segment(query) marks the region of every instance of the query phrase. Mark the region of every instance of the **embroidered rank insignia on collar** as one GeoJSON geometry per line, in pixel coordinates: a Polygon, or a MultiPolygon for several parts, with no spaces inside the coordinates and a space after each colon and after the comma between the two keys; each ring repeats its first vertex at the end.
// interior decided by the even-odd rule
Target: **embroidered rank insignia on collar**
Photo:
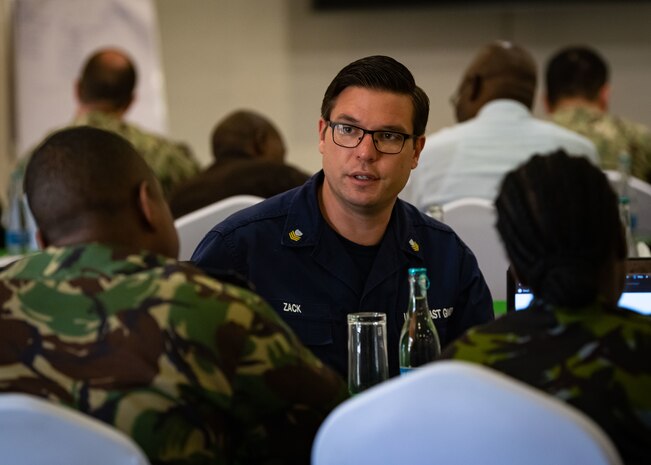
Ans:
{"type": "Polygon", "coordinates": [[[410,247],[411,247],[414,252],[418,252],[420,248],[419,244],[415,241],[412,239],[410,239],[409,242],[410,247]]]}
{"type": "Polygon", "coordinates": [[[301,240],[303,233],[299,229],[295,229],[295,230],[290,231],[288,235],[291,240],[296,242],[300,240],[301,240]]]}

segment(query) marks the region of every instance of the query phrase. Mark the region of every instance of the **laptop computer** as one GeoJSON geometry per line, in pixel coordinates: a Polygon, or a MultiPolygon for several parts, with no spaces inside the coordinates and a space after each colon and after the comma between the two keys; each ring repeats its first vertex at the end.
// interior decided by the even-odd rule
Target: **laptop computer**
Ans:
{"type": "MultiPolygon", "coordinates": [[[[627,271],[624,290],[618,304],[621,307],[630,309],[642,314],[651,315],[651,258],[629,258],[627,261],[627,271]]],[[[514,280],[509,269],[507,272],[507,312],[522,310],[527,308],[534,296],[529,289],[514,280]]]]}

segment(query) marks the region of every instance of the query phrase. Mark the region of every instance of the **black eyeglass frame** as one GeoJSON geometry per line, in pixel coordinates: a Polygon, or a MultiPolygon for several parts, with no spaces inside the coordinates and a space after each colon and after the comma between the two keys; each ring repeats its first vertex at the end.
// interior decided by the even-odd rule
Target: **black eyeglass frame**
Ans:
{"type": "Polygon", "coordinates": [[[378,152],[389,155],[396,155],[401,153],[407,140],[411,139],[415,139],[419,136],[411,134],[390,130],[368,130],[352,124],[327,120],[326,121],[327,125],[331,128],[333,143],[341,147],[348,148],[354,148],[360,145],[366,134],[370,134],[375,148],[378,152]],[[334,127],[337,125],[348,126],[359,130],[363,132],[362,136],[358,140],[357,144],[353,146],[346,146],[336,142],[334,134],[334,127]],[[386,152],[379,149],[374,136],[377,133],[388,133],[400,135],[404,138],[400,149],[396,152],[386,152]]]}

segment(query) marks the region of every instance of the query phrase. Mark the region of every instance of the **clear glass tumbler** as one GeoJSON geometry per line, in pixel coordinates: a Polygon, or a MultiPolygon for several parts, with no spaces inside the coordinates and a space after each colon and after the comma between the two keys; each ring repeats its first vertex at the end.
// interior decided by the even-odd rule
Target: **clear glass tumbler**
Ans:
{"type": "Polygon", "coordinates": [[[348,324],[348,387],[351,395],[356,394],[387,379],[388,373],[387,341],[386,330],[386,317],[385,313],[364,312],[348,314],[347,318],[348,324]]]}

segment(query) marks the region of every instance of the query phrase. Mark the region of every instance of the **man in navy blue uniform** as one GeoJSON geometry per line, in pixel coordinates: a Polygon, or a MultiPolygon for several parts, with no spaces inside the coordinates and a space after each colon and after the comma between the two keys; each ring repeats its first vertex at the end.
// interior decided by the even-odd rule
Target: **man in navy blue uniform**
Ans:
{"type": "Polygon", "coordinates": [[[343,68],[331,83],[324,96],[318,130],[323,169],[302,186],[241,211],[214,227],[206,236],[193,254],[192,260],[203,269],[230,268],[248,278],[308,347],[320,358],[345,376],[347,372],[347,314],[362,311],[386,312],[390,375],[398,374],[398,340],[408,302],[407,268],[426,267],[431,283],[427,298],[443,346],[470,327],[493,319],[492,300],[474,255],[450,228],[422,214],[414,207],[396,198],[416,165],[426,140],[424,136],[429,110],[429,100],[406,67],[390,57],[370,56],[356,61],[343,68]]]}

